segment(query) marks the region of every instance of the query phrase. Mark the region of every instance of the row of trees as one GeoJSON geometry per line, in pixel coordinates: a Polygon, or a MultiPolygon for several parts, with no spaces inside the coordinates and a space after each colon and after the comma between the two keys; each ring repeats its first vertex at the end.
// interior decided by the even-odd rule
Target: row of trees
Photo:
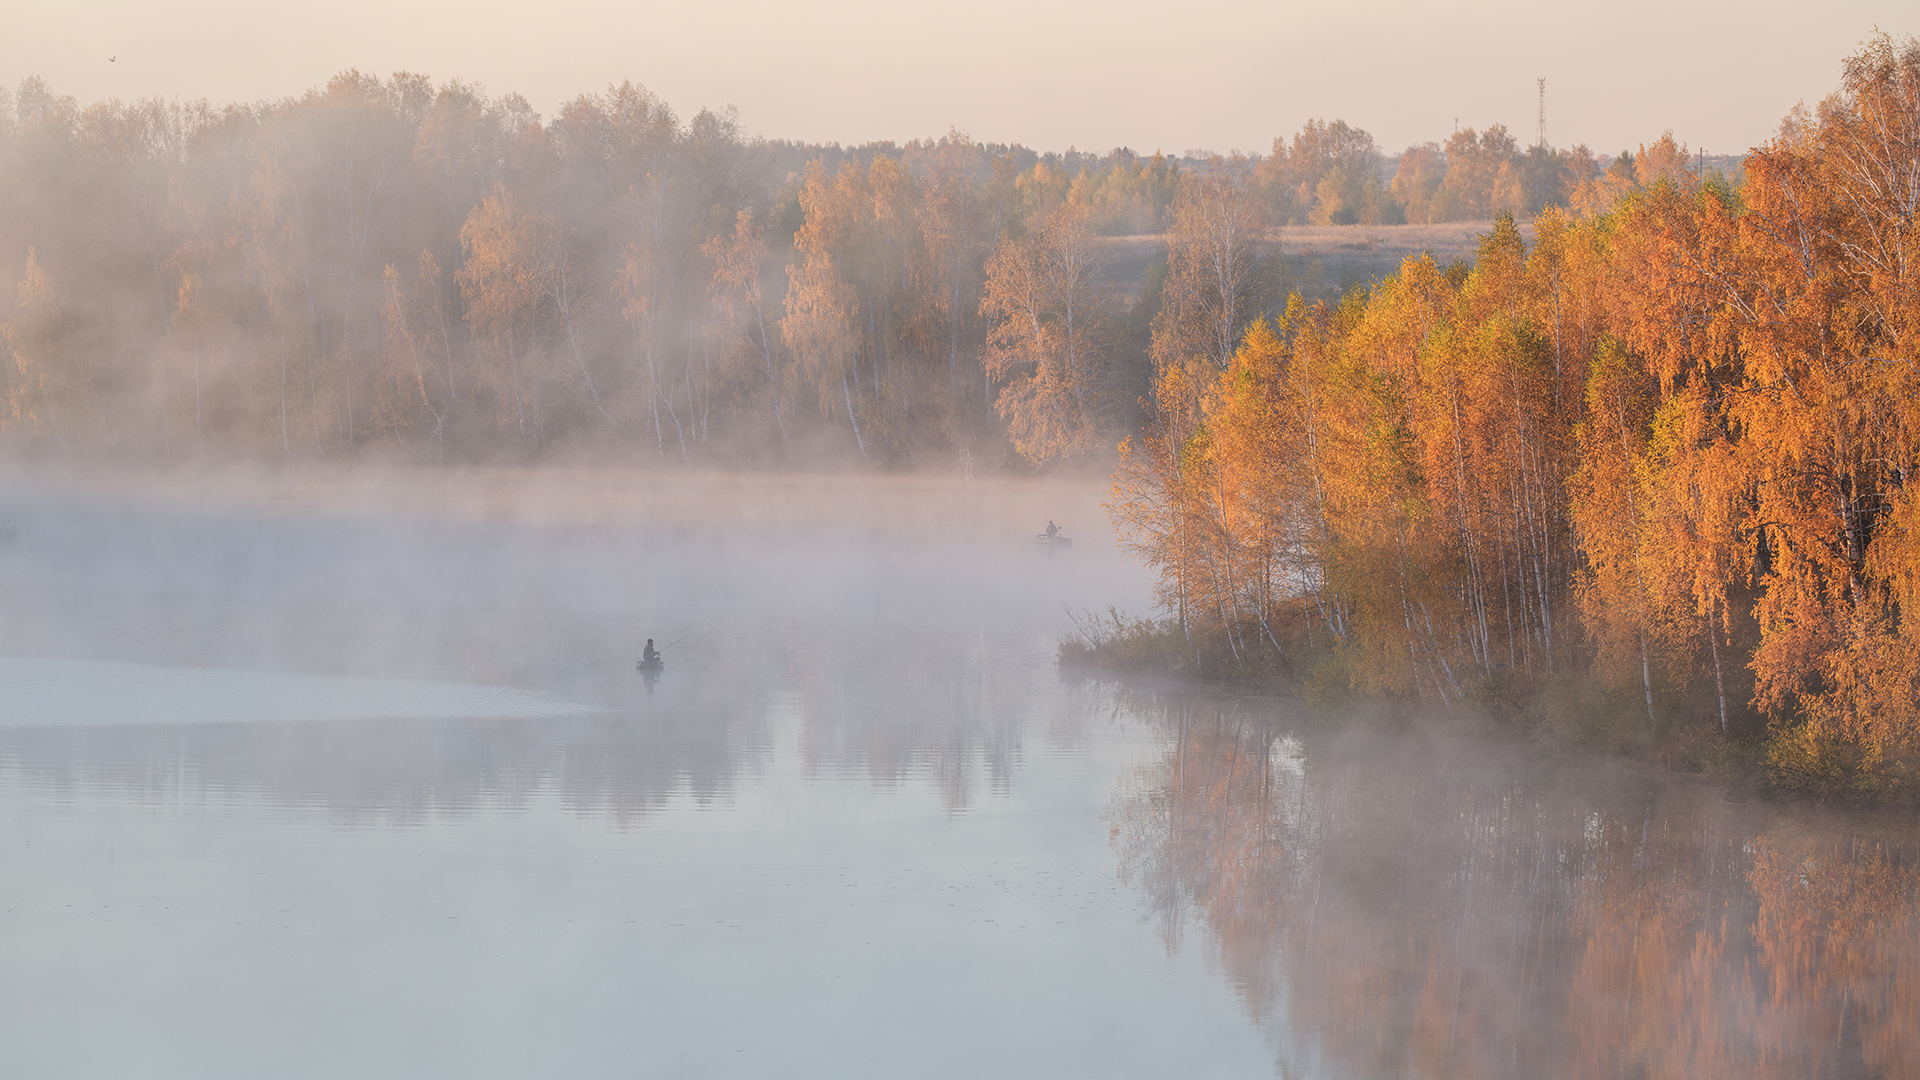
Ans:
{"type": "Polygon", "coordinates": [[[1628,152],[1608,163],[1581,144],[1563,151],[1541,143],[1523,149],[1503,125],[1495,123],[1483,131],[1465,127],[1443,141],[1412,146],[1390,161],[1379,152],[1370,134],[1337,121],[1310,121],[1291,141],[1276,138],[1270,155],[1259,163],[1269,213],[1276,224],[1307,225],[1431,223],[1487,220],[1502,214],[1528,218],[1551,206],[1590,214],[1603,211],[1625,194],[1687,167],[1670,140],[1656,149],[1656,158],[1643,162],[1628,152]]]}
{"type": "Polygon", "coordinates": [[[18,303],[0,301],[9,358],[0,428],[26,446],[139,453],[343,456],[395,444],[441,458],[533,455],[567,441],[687,459],[741,450],[779,456],[819,449],[891,461],[1002,456],[1007,419],[1035,461],[1111,443],[1135,418],[1146,332],[1124,318],[1130,299],[1099,283],[1094,234],[1158,230],[1182,175],[1168,157],[1044,155],[950,136],[904,147],[808,148],[744,138],[732,114],[703,111],[688,122],[631,83],[576,99],[544,125],[521,100],[402,73],[384,81],[350,72],[303,98],[255,107],[106,102],[84,109],[30,79],[0,107],[0,246],[18,303]],[[1024,258],[1035,272],[1030,341],[1012,344],[1011,278],[1024,258]],[[1079,245],[1064,286],[1044,254],[1063,242],[1079,245]],[[1056,363],[1070,373],[1073,416],[1056,416],[1056,363]],[[1071,355],[1055,361],[1053,319],[1064,302],[1071,355]],[[805,162],[782,181],[774,171],[784,161],[805,162]]]}
{"type": "MultiPolygon", "coordinates": [[[[439,459],[528,457],[568,443],[687,461],[736,454],[789,457],[817,452],[897,462],[1002,460],[1011,448],[1036,461],[1106,449],[1138,424],[1153,355],[1200,334],[1223,363],[1238,324],[1278,303],[1283,293],[1270,226],[1294,220],[1386,221],[1411,197],[1388,185],[1370,136],[1340,122],[1312,123],[1270,157],[1193,160],[979,145],[962,134],[900,146],[814,147],[746,138],[731,112],[703,111],[686,121],[642,87],[625,84],[575,99],[544,123],[521,98],[402,72],[384,80],[350,71],[300,98],[252,106],[108,101],[83,108],[32,78],[0,97],[0,270],[6,351],[0,433],[28,448],[141,456],[347,457],[378,447],[439,459]],[[1103,236],[1166,234],[1165,263],[1116,281],[1103,236]]],[[[1490,214],[1514,149],[1489,134],[1423,157],[1427,213],[1490,214]]]]}
{"type": "Polygon", "coordinates": [[[1909,479],[1920,457],[1920,377],[1914,369],[1920,302],[1913,255],[1920,175],[1920,45],[1880,37],[1846,64],[1843,88],[1816,111],[1793,113],[1776,139],[1750,156],[1740,192],[1691,176],[1670,139],[1642,151],[1637,161],[1677,163],[1604,213],[1581,221],[1551,209],[1536,220],[1531,248],[1509,218],[1485,238],[1472,268],[1410,259],[1395,276],[1336,305],[1293,304],[1279,317],[1242,323],[1232,351],[1192,346],[1160,351],[1152,430],[1126,447],[1112,511],[1162,577],[1161,597],[1185,626],[1214,626],[1237,656],[1302,649],[1325,681],[1370,692],[1503,702],[1541,687],[1592,677],[1643,697],[1648,731],[1687,707],[1686,690],[1702,686],[1701,710],[1724,732],[1746,700],[1775,721],[1774,763],[1783,782],[1824,788],[1920,750],[1920,633],[1905,615],[1920,602],[1920,505],[1909,479]]]}
{"type": "Polygon", "coordinates": [[[6,131],[6,258],[23,284],[6,326],[13,366],[6,383],[10,431],[32,445],[163,455],[202,451],[293,456],[349,454],[369,444],[406,438],[434,451],[533,450],[565,431],[633,424],[637,413],[692,396],[694,412],[704,405],[703,358],[681,318],[697,323],[710,273],[698,254],[704,224],[754,200],[763,181],[731,115],[704,112],[683,125],[664,104],[633,85],[578,99],[544,127],[519,97],[492,99],[458,80],[438,87],[405,72],[385,81],[349,72],[303,98],[255,107],[105,102],[83,110],[30,79],[15,97],[6,131]],[[657,384],[635,394],[633,355],[649,346],[657,384]]]}

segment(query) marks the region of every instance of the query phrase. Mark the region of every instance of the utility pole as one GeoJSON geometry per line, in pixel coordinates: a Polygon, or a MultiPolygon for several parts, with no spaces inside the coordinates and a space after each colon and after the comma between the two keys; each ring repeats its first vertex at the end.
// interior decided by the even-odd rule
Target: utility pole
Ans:
{"type": "Polygon", "coordinates": [[[1536,81],[1538,90],[1538,105],[1536,143],[1536,150],[1533,173],[1533,208],[1536,215],[1543,205],[1541,189],[1542,175],[1549,162],[1546,131],[1545,94],[1545,77],[1538,77],[1536,81]]]}
{"type": "Polygon", "coordinates": [[[1545,78],[1541,77],[1536,79],[1539,97],[1536,145],[1545,148],[1547,144],[1545,102],[1545,78]]]}

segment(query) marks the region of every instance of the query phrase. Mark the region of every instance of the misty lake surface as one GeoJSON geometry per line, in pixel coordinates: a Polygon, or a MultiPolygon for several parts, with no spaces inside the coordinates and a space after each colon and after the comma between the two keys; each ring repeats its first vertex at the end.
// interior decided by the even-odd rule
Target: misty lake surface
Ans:
{"type": "Polygon", "coordinates": [[[1150,608],[1150,577],[1116,550],[1094,481],[545,472],[0,477],[0,1074],[8,1077],[1407,1076],[1920,1076],[1920,933],[1911,817],[1831,814],[1729,799],[1709,785],[1386,721],[1329,724],[1284,701],[1062,678],[1053,656],[1075,613],[1150,608]],[[1076,543],[1052,553],[1031,541],[1050,518],[1076,543]],[[668,646],[663,672],[634,670],[646,638],[668,646]]]}

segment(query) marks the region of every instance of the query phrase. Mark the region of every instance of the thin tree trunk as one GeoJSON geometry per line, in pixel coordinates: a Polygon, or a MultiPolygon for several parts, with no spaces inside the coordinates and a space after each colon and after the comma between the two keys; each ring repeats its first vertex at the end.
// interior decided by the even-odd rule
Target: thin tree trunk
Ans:
{"type": "Polygon", "coordinates": [[[1645,693],[1647,709],[1649,717],[1650,729],[1656,726],[1656,722],[1650,678],[1650,664],[1646,636],[1643,631],[1639,636],[1640,657],[1642,662],[1643,685],[1645,693]]]}
{"type": "Polygon", "coordinates": [[[1716,682],[1718,701],[1720,725],[1723,735],[1727,734],[1729,728],[1723,672],[1718,643],[1719,630],[1710,617],[1709,624],[1709,638],[1716,682]]]}
{"type": "Polygon", "coordinates": [[[864,442],[852,400],[851,391],[848,381],[846,364],[843,357],[842,370],[843,394],[852,430],[856,437],[856,442],[863,459],[867,457],[864,442]]]}
{"type": "Polygon", "coordinates": [[[288,366],[283,343],[282,358],[280,366],[280,408],[282,424],[283,446],[287,459],[291,461],[290,439],[287,398],[288,366]]]}
{"type": "Polygon", "coordinates": [[[193,375],[194,379],[195,401],[195,416],[196,438],[198,449],[201,454],[205,453],[202,420],[201,363],[200,351],[196,348],[194,355],[193,375]]]}

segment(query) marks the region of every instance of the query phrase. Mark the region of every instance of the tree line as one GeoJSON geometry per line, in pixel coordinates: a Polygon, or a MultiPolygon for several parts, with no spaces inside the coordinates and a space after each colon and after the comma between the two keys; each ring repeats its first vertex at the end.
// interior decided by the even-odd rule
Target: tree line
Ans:
{"type": "Polygon", "coordinates": [[[1769,759],[1776,782],[1813,791],[1876,790],[1911,774],[1920,744],[1920,632],[1906,616],[1920,600],[1920,488],[1909,482],[1920,459],[1919,295],[1914,232],[1920,201],[1920,44],[1878,36],[1845,63],[1841,88],[1815,109],[1795,109],[1774,140],[1750,153],[1740,187],[1695,175],[1670,137],[1641,150],[1631,182],[1605,211],[1583,216],[1548,207],[1533,220],[1531,244],[1508,216],[1485,236],[1472,266],[1411,258],[1394,276],[1329,303],[1292,302],[1277,315],[1233,322],[1232,336],[1156,340],[1151,427],[1125,446],[1110,511],[1160,576],[1160,597],[1187,639],[1207,638],[1221,667],[1282,659],[1320,690],[1420,697],[1447,707],[1465,701],[1615,745],[1656,745],[1770,721],[1769,759]]]}
{"type": "Polygon", "coordinates": [[[1499,124],[1386,158],[1364,130],[1315,120],[1265,155],[1183,159],[1118,150],[1100,155],[977,143],[962,133],[901,145],[817,146],[748,137],[732,111],[701,110],[689,120],[631,82],[574,99],[545,121],[520,97],[402,72],[384,79],[349,70],[302,97],[250,105],[148,99],[80,104],[31,77],[0,97],[0,277],[0,321],[9,363],[0,366],[0,436],[14,451],[147,458],[342,459],[374,451],[429,460],[519,460],[562,451],[675,461],[844,459],[989,467],[1016,454],[1034,463],[1104,452],[1143,422],[1155,357],[1191,338],[1224,360],[1241,322],[1282,305],[1288,290],[1272,225],[1445,220],[1602,202],[1610,167],[1584,149],[1520,148],[1499,124]],[[1115,278],[1105,237],[1165,234],[1167,250],[1140,282],[1115,278]]]}

